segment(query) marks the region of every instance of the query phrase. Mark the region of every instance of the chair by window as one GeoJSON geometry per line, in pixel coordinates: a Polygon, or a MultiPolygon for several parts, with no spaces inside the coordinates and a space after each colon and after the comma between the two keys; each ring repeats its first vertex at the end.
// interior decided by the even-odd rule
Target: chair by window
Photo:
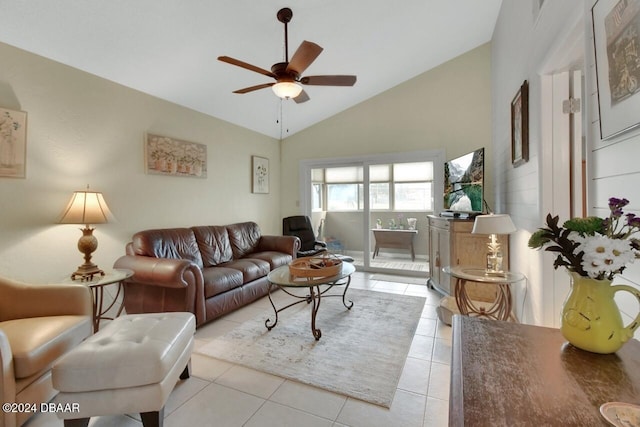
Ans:
{"type": "Polygon", "coordinates": [[[298,257],[306,257],[315,255],[322,252],[326,251],[326,243],[317,239],[310,220],[308,216],[291,216],[289,217],[283,218],[283,235],[289,235],[298,237],[301,242],[301,247],[297,254],[298,257]]]}

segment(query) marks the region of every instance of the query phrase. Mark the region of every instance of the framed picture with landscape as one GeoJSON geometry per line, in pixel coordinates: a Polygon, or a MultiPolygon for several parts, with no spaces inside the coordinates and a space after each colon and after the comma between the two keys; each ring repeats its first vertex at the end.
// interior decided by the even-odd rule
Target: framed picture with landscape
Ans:
{"type": "Polygon", "coordinates": [[[528,82],[525,80],[519,89],[511,103],[511,132],[512,154],[512,164],[515,167],[527,162],[529,158],[529,145],[528,136],[529,132],[528,125],[528,82]]]}
{"type": "Polygon", "coordinates": [[[207,178],[207,145],[195,143],[158,135],[147,133],[145,137],[145,165],[146,173],[152,174],[204,178],[207,178]]]}
{"type": "Polygon", "coordinates": [[[597,0],[592,9],[598,100],[601,139],[608,139],[640,126],[640,57],[640,0],[597,0]]]}

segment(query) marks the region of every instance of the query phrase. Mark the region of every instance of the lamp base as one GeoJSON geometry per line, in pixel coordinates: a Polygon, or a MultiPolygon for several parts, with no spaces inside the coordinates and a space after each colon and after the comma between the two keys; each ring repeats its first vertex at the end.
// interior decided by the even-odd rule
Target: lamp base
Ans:
{"type": "Polygon", "coordinates": [[[492,276],[505,277],[503,269],[503,258],[501,252],[492,252],[490,251],[487,255],[486,271],[485,274],[487,276],[492,276]]]}
{"type": "Polygon", "coordinates": [[[77,270],[71,274],[71,280],[79,280],[82,282],[87,282],[93,280],[93,277],[96,275],[104,276],[105,275],[104,271],[100,269],[96,264],[90,263],[89,264],[85,263],[85,264],[79,266],[77,270]]]}
{"type": "Polygon", "coordinates": [[[72,281],[78,278],[82,281],[91,281],[94,275],[98,274],[104,276],[105,274],[98,266],[91,262],[92,254],[97,248],[98,244],[97,240],[93,234],[93,229],[88,226],[81,230],[83,234],[80,238],[77,245],[79,251],[84,254],[84,258],[85,262],[81,265],[78,268],[71,276],[72,281]]]}

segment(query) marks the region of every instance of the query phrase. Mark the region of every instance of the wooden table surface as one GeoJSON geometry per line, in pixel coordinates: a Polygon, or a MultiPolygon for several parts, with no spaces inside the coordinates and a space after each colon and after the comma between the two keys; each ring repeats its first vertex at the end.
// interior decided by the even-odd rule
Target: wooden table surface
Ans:
{"type": "Polygon", "coordinates": [[[547,328],[457,315],[453,320],[453,344],[451,376],[449,426],[605,426],[609,425],[599,412],[600,405],[607,402],[624,402],[640,405],[640,341],[632,340],[624,345],[616,354],[602,355],[583,351],[568,344],[558,329],[547,328]]]}

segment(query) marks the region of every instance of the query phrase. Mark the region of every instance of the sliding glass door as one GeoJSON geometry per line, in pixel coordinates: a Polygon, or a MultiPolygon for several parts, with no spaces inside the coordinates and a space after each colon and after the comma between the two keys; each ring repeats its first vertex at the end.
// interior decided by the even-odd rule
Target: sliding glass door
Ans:
{"type": "Polygon", "coordinates": [[[442,193],[442,167],[444,155],[441,151],[395,155],[368,156],[361,158],[334,159],[302,162],[299,170],[303,179],[301,194],[305,210],[310,216],[318,231],[318,235],[325,239],[331,251],[353,256],[357,268],[368,271],[391,272],[426,277],[428,273],[428,230],[426,216],[441,209],[441,198],[434,195],[442,193]]]}

